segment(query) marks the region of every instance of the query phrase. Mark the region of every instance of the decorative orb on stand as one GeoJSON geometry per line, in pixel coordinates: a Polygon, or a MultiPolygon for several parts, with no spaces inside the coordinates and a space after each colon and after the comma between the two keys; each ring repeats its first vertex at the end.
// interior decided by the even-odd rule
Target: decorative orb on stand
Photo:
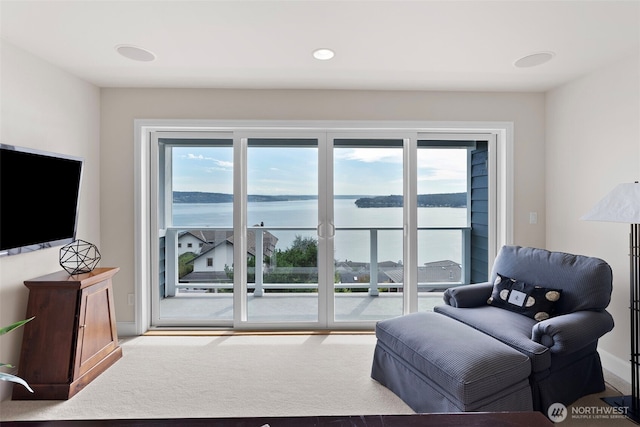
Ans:
{"type": "Polygon", "coordinates": [[[91,272],[97,265],[101,258],[98,248],[94,245],[88,242],[81,240],[76,240],[64,246],[60,250],[60,264],[64,270],[73,275],[91,272]]]}

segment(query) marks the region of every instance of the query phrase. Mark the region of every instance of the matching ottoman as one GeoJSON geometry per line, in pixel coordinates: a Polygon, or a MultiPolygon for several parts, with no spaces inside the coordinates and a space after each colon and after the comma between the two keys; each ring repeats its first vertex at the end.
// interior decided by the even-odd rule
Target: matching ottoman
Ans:
{"type": "Polygon", "coordinates": [[[533,410],[531,390],[528,379],[531,371],[530,361],[527,356],[491,337],[449,317],[431,312],[420,312],[377,322],[376,330],[377,342],[375,349],[371,377],[390,389],[418,413],[474,411],[529,411],[533,410]]]}

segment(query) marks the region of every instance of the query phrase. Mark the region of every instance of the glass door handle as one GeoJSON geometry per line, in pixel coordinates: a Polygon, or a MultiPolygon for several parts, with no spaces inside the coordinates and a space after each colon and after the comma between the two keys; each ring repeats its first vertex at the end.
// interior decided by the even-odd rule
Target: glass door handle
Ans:
{"type": "Polygon", "coordinates": [[[327,235],[326,231],[327,231],[324,223],[319,223],[317,227],[317,233],[318,237],[323,238],[333,238],[335,235],[335,227],[333,223],[329,221],[328,226],[329,233],[327,235]]]}

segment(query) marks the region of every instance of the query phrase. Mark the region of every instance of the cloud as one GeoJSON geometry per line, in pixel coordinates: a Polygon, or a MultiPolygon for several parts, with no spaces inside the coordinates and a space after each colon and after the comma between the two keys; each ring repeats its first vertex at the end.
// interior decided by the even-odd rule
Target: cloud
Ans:
{"type": "Polygon", "coordinates": [[[334,151],[336,160],[350,160],[368,163],[380,162],[389,163],[402,163],[403,159],[402,154],[402,150],[397,148],[353,148],[349,149],[337,149],[334,151]]]}
{"type": "Polygon", "coordinates": [[[188,153],[188,154],[181,156],[188,160],[207,161],[214,162],[217,167],[211,168],[209,169],[216,170],[227,170],[233,168],[233,162],[220,160],[212,157],[203,156],[202,154],[196,155],[197,154],[188,153]]]}
{"type": "Polygon", "coordinates": [[[456,170],[441,168],[422,168],[418,176],[418,182],[428,181],[451,180],[459,180],[465,182],[467,176],[465,170],[456,170]]]}
{"type": "Polygon", "coordinates": [[[467,172],[467,166],[466,151],[460,150],[431,149],[429,150],[419,150],[417,162],[418,164],[418,181],[456,180],[460,180],[466,182],[467,172]]]}

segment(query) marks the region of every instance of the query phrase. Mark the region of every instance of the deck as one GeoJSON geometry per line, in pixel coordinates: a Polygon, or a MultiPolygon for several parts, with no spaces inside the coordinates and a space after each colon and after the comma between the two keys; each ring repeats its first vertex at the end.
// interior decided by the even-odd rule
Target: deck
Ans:
{"type": "MultiPolygon", "coordinates": [[[[318,304],[318,293],[265,293],[261,298],[249,294],[247,298],[247,310],[248,320],[252,322],[317,322],[318,304]]],[[[163,321],[180,320],[233,321],[233,293],[193,293],[181,291],[174,297],[168,297],[161,300],[159,306],[160,317],[163,321]]],[[[402,315],[402,293],[392,292],[371,296],[366,293],[335,293],[335,320],[340,322],[373,321],[402,315]]],[[[442,292],[420,292],[418,299],[418,311],[431,311],[435,305],[443,304],[442,292]]]]}

